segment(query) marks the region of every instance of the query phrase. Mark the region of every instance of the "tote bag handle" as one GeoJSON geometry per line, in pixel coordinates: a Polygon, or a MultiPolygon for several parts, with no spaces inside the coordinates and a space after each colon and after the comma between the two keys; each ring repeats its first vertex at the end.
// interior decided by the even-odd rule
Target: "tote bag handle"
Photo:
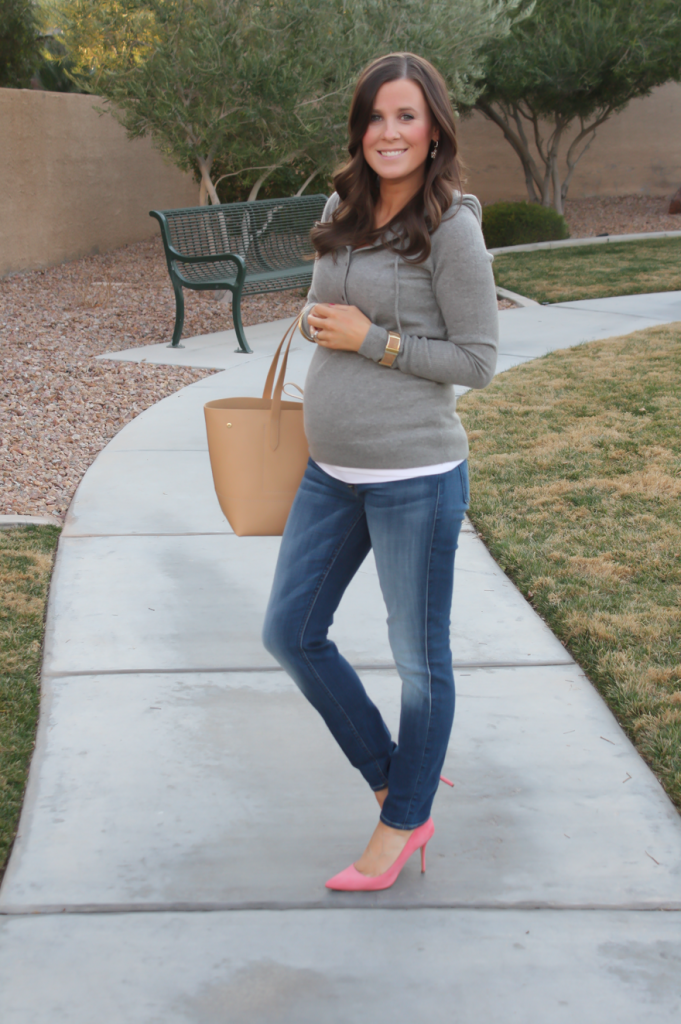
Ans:
{"type": "Polygon", "coordinates": [[[274,355],[266,380],[262,396],[264,400],[271,400],[269,423],[269,442],[271,450],[275,451],[279,444],[282,394],[289,353],[294,334],[300,323],[302,316],[302,312],[285,333],[274,355]],[[274,384],[280,353],[282,354],[281,368],[274,384]]]}

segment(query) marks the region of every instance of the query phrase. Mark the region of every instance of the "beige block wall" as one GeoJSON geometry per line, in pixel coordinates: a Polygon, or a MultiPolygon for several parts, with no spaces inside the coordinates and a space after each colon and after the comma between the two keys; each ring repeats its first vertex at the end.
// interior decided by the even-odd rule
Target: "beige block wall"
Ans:
{"type": "Polygon", "coordinates": [[[0,276],[20,270],[41,268],[89,254],[108,250],[158,234],[158,223],[147,215],[150,209],[186,206],[198,204],[198,186],[192,178],[165,161],[148,139],[129,141],[123,129],[110,114],[99,115],[93,108],[104,101],[89,96],[28,90],[0,89],[0,276]]]}
{"type": "MultiPolygon", "coordinates": [[[[669,83],[651,92],[650,96],[632,101],[625,110],[599,128],[594,142],[578,164],[567,197],[610,196],[639,193],[645,195],[672,195],[681,185],[681,84],[669,83]]],[[[462,155],[468,167],[467,190],[478,196],[483,203],[503,199],[527,199],[527,193],[520,162],[499,128],[479,113],[458,122],[462,155]]]]}
{"type": "MultiPolygon", "coordinates": [[[[198,187],[194,180],[164,160],[148,139],[129,141],[120,125],[108,114],[100,115],[93,109],[104,101],[89,96],[26,90],[0,89],[0,275],[48,266],[150,237],[158,231],[157,223],[147,216],[150,209],[195,205],[198,201],[198,187]]],[[[600,128],[596,139],[579,164],[569,191],[569,197],[628,194],[671,195],[681,184],[681,84],[670,83],[632,104],[600,128]]],[[[527,198],[520,162],[498,128],[478,113],[459,122],[462,153],[468,166],[467,189],[486,201],[527,198]]]]}

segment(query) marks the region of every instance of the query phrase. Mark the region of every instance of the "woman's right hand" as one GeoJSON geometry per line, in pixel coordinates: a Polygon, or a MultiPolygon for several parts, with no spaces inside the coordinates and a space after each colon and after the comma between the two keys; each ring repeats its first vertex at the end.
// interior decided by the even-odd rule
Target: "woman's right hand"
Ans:
{"type": "Polygon", "coordinates": [[[372,324],[370,320],[355,306],[336,304],[317,303],[307,316],[310,334],[317,343],[325,348],[355,352],[359,350],[372,324]]]}

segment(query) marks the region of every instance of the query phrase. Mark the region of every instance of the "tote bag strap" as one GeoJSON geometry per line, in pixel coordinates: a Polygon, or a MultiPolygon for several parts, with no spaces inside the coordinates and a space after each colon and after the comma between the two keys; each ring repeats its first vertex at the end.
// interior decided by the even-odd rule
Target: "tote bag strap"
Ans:
{"type": "Polygon", "coordinates": [[[262,397],[269,400],[271,394],[271,404],[269,422],[269,442],[271,450],[275,451],[279,444],[282,394],[290,348],[295,331],[300,323],[301,315],[291,325],[285,334],[274,356],[268,375],[262,397]],[[272,391],[272,385],[280,353],[282,354],[281,367],[272,391]]]}
{"type": "Polygon", "coordinates": [[[302,316],[302,312],[287,330],[284,335],[275,353],[268,372],[262,395],[263,399],[270,399],[272,396],[272,390],[280,354],[288,336],[290,346],[293,335],[300,324],[302,316]]]}

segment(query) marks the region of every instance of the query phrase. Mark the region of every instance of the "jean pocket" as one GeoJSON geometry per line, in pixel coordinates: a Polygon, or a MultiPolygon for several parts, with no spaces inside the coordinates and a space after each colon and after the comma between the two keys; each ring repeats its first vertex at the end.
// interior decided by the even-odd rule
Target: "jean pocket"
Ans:
{"type": "Polygon", "coordinates": [[[459,465],[458,470],[460,479],[463,502],[466,508],[468,508],[470,503],[470,489],[468,469],[468,464],[466,459],[459,465]]]}

